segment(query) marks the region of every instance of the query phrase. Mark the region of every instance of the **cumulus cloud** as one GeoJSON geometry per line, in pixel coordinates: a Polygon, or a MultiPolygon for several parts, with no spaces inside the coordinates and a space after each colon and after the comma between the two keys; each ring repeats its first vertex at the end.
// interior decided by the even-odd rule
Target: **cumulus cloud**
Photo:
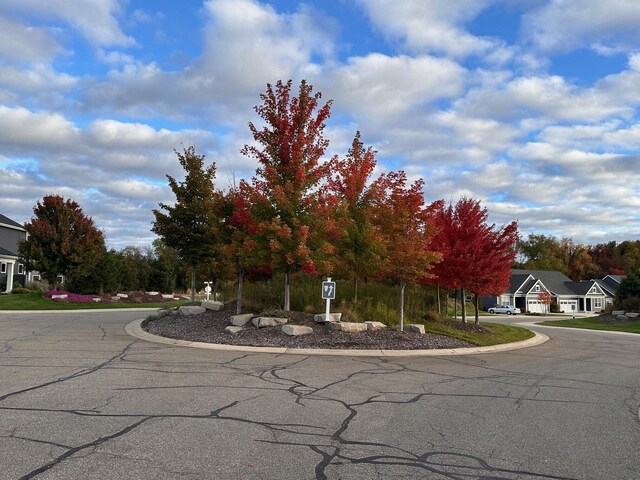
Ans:
{"type": "Polygon", "coordinates": [[[0,0],[0,9],[6,12],[35,15],[42,17],[55,17],[67,23],[76,29],[91,43],[97,46],[130,46],[135,44],[134,39],[123,32],[120,28],[117,17],[122,11],[121,3],[117,0],[83,0],[81,7],[76,4],[62,0],[22,0],[18,2],[11,0],[0,0]]]}
{"type": "Polygon", "coordinates": [[[576,0],[570,1],[552,0],[523,16],[523,34],[540,49],[546,52],[567,52],[575,49],[587,47],[604,54],[637,50],[640,46],[640,32],[637,27],[640,22],[640,4],[635,0],[618,0],[612,1],[590,0],[576,0]]]}
{"type": "Polygon", "coordinates": [[[496,0],[461,0],[454,2],[443,0],[432,0],[427,2],[419,0],[408,0],[391,2],[384,0],[359,0],[359,4],[365,9],[373,23],[385,34],[393,38],[398,38],[414,51],[425,51],[443,53],[456,57],[464,57],[472,54],[479,55],[489,51],[494,56],[503,55],[507,56],[503,60],[512,56],[503,47],[503,43],[494,39],[479,37],[471,34],[460,26],[473,18],[496,0]]]}

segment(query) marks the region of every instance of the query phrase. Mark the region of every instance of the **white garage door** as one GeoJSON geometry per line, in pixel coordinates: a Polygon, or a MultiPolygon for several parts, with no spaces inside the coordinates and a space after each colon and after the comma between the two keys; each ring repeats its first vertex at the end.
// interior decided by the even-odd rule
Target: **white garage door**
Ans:
{"type": "Polygon", "coordinates": [[[572,313],[573,311],[577,311],[577,301],[575,300],[560,300],[559,303],[560,310],[565,313],[572,313]]]}
{"type": "Polygon", "coordinates": [[[545,313],[545,307],[547,306],[540,301],[538,300],[528,300],[528,304],[527,311],[531,312],[532,313],[545,313]]]}

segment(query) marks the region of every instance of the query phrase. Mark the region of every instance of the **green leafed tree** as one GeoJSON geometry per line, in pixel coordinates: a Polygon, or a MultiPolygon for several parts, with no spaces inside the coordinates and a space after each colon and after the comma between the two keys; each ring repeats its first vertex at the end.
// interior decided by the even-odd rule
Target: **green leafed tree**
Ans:
{"type": "Polygon", "coordinates": [[[167,174],[168,183],[176,198],[175,205],[160,203],[160,210],[153,209],[155,220],[151,230],[162,238],[164,244],[174,249],[182,260],[191,266],[191,299],[195,301],[196,281],[196,267],[201,262],[209,262],[217,256],[219,249],[219,220],[217,216],[216,201],[218,197],[214,184],[216,170],[214,164],[205,167],[205,155],[197,155],[194,147],[190,146],[181,152],[176,151],[177,158],[186,173],[184,181],[179,181],[167,174]]]}
{"type": "Polygon", "coordinates": [[[89,275],[105,253],[105,243],[103,234],[95,225],[92,219],[84,214],[79,204],[72,200],[56,195],[50,195],[45,197],[34,206],[34,216],[25,226],[27,233],[27,239],[20,242],[18,246],[18,252],[22,262],[28,270],[37,270],[50,283],[56,287],[58,276],[74,275],[79,276],[89,275]]]}

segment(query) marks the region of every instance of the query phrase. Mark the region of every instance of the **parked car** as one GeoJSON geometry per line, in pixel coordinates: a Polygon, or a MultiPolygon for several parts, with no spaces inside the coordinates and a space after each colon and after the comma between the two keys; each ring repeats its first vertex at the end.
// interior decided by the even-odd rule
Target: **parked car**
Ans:
{"type": "Polygon", "coordinates": [[[510,315],[522,313],[520,309],[514,306],[510,305],[498,305],[493,307],[489,308],[488,312],[492,314],[505,314],[510,315]]]}

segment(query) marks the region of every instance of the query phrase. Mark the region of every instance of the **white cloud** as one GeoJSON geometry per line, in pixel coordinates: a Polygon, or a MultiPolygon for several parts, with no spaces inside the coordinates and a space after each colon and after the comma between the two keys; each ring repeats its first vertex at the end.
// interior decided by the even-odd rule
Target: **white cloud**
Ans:
{"type": "MultiPolygon", "coordinates": [[[[446,0],[400,0],[391,2],[386,0],[359,0],[360,5],[366,10],[372,21],[382,32],[393,38],[398,38],[406,43],[407,47],[415,51],[428,51],[442,53],[456,57],[463,57],[473,54],[482,54],[486,52],[496,55],[496,50],[501,49],[503,44],[497,40],[475,36],[463,29],[460,25],[472,19],[496,0],[460,0],[453,2],[446,0]]],[[[501,55],[511,56],[504,51],[501,55]]]]}
{"type": "Polygon", "coordinates": [[[6,61],[9,60],[13,63],[20,64],[31,62],[41,62],[50,60],[54,55],[64,51],[57,42],[49,30],[41,27],[29,26],[23,24],[0,16],[0,30],[2,32],[2,41],[0,41],[0,57],[6,61]]]}
{"type": "Polygon", "coordinates": [[[81,5],[65,0],[21,0],[17,2],[13,0],[0,0],[0,9],[6,12],[26,13],[32,15],[44,17],[54,16],[66,22],[74,27],[91,43],[97,46],[133,46],[136,42],[121,30],[116,17],[122,13],[121,3],[117,0],[83,0],[81,5]]]}
{"type": "Polygon", "coordinates": [[[574,0],[570,1],[553,0],[523,16],[523,34],[541,50],[548,52],[567,52],[584,47],[590,47],[602,53],[604,48],[619,50],[632,50],[640,48],[640,32],[638,28],[640,21],[640,4],[635,0],[574,0]]]}

